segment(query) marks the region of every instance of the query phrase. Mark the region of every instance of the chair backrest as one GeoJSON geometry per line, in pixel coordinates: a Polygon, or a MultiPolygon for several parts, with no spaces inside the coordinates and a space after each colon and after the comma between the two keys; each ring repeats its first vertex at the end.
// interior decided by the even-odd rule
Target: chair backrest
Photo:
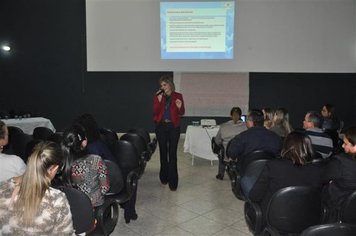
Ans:
{"type": "Polygon", "coordinates": [[[149,160],[150,156],[149,156],[150,154],[148,150],[148,147],[145,141],[142,137],[137,134],[133,133],[126,133],[120,137],[120,140],[124,140],[130,142],[134,145],[138,152],[140,159],[140,167],[141,165],[143,167],[142,172],[144,169],[145,163],[149,160]]]}
{"type": "Polygon", "coordinates": [[[75,230],[76,234],[78,234],[86,232],[93,228],[95,221],[94,213],[91,202],[88,196],[84,193],[74,188],[61,186],[59,189],[66,194],[71,210],[73,222],[73,226],[75,230]]]}
{"type": "Polygon", "coordinates": [[[151,141],[150,135],[149,134],[145,129],[141,128],[132,128],[128,130],[128,133],[133,133],[137,134],[143,138],[145,140],[146,144],[149,144],[151,141]]]}
{"type": "Polygon", "coordinates": [[[244,171],[243,175],[240,176],[240,183],[242,192],[240,196],[240,198],[245,199],[247,198],[250,192],[250,191],[255,184],[263,169],[268,161],[268,159],[262,159],[258,160],[255,160],[251,162],[250,163],[246,168],[244,171]]]}
{"type": "Polygon", "coordinates": [[[158,139],[154,138],[151,140],[150,134],[144,129],[142,128],[133,128],[129,129],[128,133],[133,133],[137,134],[142,137],[145,140],[146,144],[148,153],[149,151],[149,157],[147,158],[147,162],[150,159],[151,155],[155,152],[157,145],[157,140],[158,139]]]}
{"type": "Polygon", "coordinates": [[[266,214],[268,227],[270,227],[282,233],[300,233],[307,228],[314,225],[320,224],[322,212],[321,202],[320,189],[307,186],[291,186],[293,187],[288,187],[278,190],[272,197],[269,203],[266,214]]]}
{"type": "Polygon", "coordinates": [[[11,139],[11,136],[19,134],[24,134],[24,131],[20,128],[13,126],[7,126],[9,135],[9,139],[11,139]]]}
{"type": "Polygon", "coordinates": [[[114,145],[116,162],[120,168],[122,172],[123,179],[126,179],[129,172],[138,168],[139,168],[140,162],[139,155],[137,150],[134,145],[128,141],[124,140],[118,140],[114,145]]]}
{"type": "Polygon", "coordinates": [[[14,154],[20,157],[26,162],[27,158],[28,158],[27,153],[28,148],[27,150],[28,143],[29,143],[33,140],[31,135],[24,133],[23,133],[19,132],[21,133],[11,134],[11,140],[9,135],[9,144],[11,149],[13,153],[14,154]]]}
{"type": "Polygon", "coordinates": [[[334,223],[330,224],[324,224],[312,226],[308,228],[302,232],[301,236],[355,236],[356,234],[356,226],[354,225],[347,224],[341,223],[334,223]]]}
{"type": "Polygon", "coordinates": [[[139,153],[140,154],[145,151],[147,151],[147,144],[144,139],[144,138],[139,135],[135,133],[126,133],[120,137],[120,140],[125,140],[130,142],[133,143],[139,153]]]}
{"type": "Polygon", "coordinates": [[[356,226],[356,191],[353,191],[347,198],[344,203],[340,211],[340,218],[341,222],[351,224],[355,224],[356,226]]]}
{"type": "Polygon", "coordinates": [[[256,150],[248,154],[243,158],[240,160],[242,160],[240,164],[240,175],[242,176],[244,175],[246,170],[250,163],[251,163],[256,160],[267,160],[274,159],[275,157],[275,155],[273,153],[264,151],[262,150],[256,150]]]}
{"type": "Polygon", "coordinates": [[[220,145],[216,143],[215,137],[216,139],[215,135],[214,137],[212,137],[211,141],[211,145],[212,151],[213,153],[218,155],[221,154],[221,148],[223,148],[223,146],[221,143],[220,145]]]}
{"type": "Polygon", "coordinates": [[[54,133],[49,137],[48,138],[47,140],[50,141],[54,142],[58,144],[61,144],[63,137],[62,133],[56,133],[58,132],[54,133]]]}
{"type": "Polygon", "coordinates": [[[333,151],[334,155],[335,153],[339,153],[342,149],[342,145],[343,143],[342,139],[339,138],[339,134],[338,131],[334,130],[327,129],[323,131],[325,132],[323,133],[325,133],[332,139],[333,145],[333,151]]]}
{"type": "Polygon", "coordinates": [[[44,140],[48,140],[54,133],[52,130],[46,127],[37,127],[33,130],[33,134],[32,135],[34,139],[44,140]]]}
{"type": "Polygon", "coordinates": [[[118,194],[124,187],[124,182],[121,169],[119,167],[117,164],[109,160],[104,160],[107,167],[108,174],[107,174],[110,184],[110,188],[109,193],[112,194],[118,194]]]}
{"type": "Polygon", "coordinates": [[[118,139],[117,133],[109,129],[103,128],[102,127],[99,131],[100,133],[100,137],[104,143],[108,146],[111,152],[114,153],[115,148],[114,147],[115,143],[119,140],[118,139]]]}

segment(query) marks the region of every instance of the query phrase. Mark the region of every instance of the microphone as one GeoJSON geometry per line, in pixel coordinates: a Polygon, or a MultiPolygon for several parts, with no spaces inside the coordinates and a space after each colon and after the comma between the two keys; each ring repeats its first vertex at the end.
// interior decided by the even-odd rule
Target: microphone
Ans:
{"type": "Polygon", "coordinates": [[[163,91],[165,90],[161,89],[156,93],[156,97],[157,96],[161,94],[165,92],[163,91]]]}

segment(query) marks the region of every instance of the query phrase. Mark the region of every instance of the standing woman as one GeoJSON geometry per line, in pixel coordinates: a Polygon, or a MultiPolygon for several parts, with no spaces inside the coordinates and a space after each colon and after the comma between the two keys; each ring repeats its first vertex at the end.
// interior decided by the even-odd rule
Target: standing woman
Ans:
{"type": "Polygon", "coordinates": [[[63,159],[60,146],[52,142],[42,142],[35,146],[32,153],[28,158],[26,172],[21,176],[12,178],[6,181],[0,183],[0,235],[75,235],[72,222],[72,217],[68,201],[64,193],[51,187],[51,181],[61,167],[63,159]]]}
{"type": "Polygon", "coordinates": [[[171,190],[174,191],[177,189],[178,183],[177,158],[177,148],[180,135],[180,119],[185,111],[183,98],[182,94],[175,92],[175,88],[172,76],[170,75],[162,75],[159,81],[160,89],[153,98],[154,120],[156,126],[155,130],[157,139],[159,144],[160,154],[160,161],[161,165],[160,170],[160,180],[163,185],[168,183],[171,190]]]}

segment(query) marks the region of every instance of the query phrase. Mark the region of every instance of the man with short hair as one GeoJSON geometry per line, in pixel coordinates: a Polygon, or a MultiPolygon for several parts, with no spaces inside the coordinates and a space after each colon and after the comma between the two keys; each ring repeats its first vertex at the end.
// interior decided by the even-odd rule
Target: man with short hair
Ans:
{"type": "Polygon", "coordinates": [[[314,111],[310,111],[306,113],[303,123],[303,127],[305,130],[306,134],[310,137],[314,151],[320,154],[322,158],[327,158],[331,156],[333,151],[333,142],[329,135],[328,135],[321,129],[322,121],[322,117],[318,112],[314,111]]]}
{"type": "Polygon", "coordinates": [[[274,132],[269,130],[264,127],[264,119],[263,112],[257,109],[253,109],[248,112],[247,116],[246,125],[248,129],[236,136],[232,139],[227,152],[228,157],[234,160],[237,160],[237,167],[239,171],[241,163],[246,156],[254,151],[259,150],[269,152],[277,156],[280,154],[282,142],[281,138],[274,132]]]}
{"type": "MultiPolygon", "coordinates": [[[[230,112],[231,120],[224,123],[220,125],[219,131],[215,137],[215,143],[218,145],[222,144],[224,148],[225,152],[228,142],[237,135],[246,130],[247,128],[244,122],[240,119],[242,114],[241,108],[237,107],[233,107],[230,112]]],[[[224,162],[224,160],[219,159],[219,162],[218,173],[216,176],[217,179],[223,180],[226,166],[224,162]]]]}

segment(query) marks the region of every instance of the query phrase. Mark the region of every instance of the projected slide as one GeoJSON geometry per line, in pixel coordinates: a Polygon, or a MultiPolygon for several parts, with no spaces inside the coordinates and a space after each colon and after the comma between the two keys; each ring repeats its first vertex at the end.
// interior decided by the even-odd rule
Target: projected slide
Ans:
{"type": "Polygon", "coordinates": [[[160,2],[160,27],[161,33],[160,37],[161,43],[161,59],[233,59],[234,17],[234,1],[220,2],[160,2]]]}

